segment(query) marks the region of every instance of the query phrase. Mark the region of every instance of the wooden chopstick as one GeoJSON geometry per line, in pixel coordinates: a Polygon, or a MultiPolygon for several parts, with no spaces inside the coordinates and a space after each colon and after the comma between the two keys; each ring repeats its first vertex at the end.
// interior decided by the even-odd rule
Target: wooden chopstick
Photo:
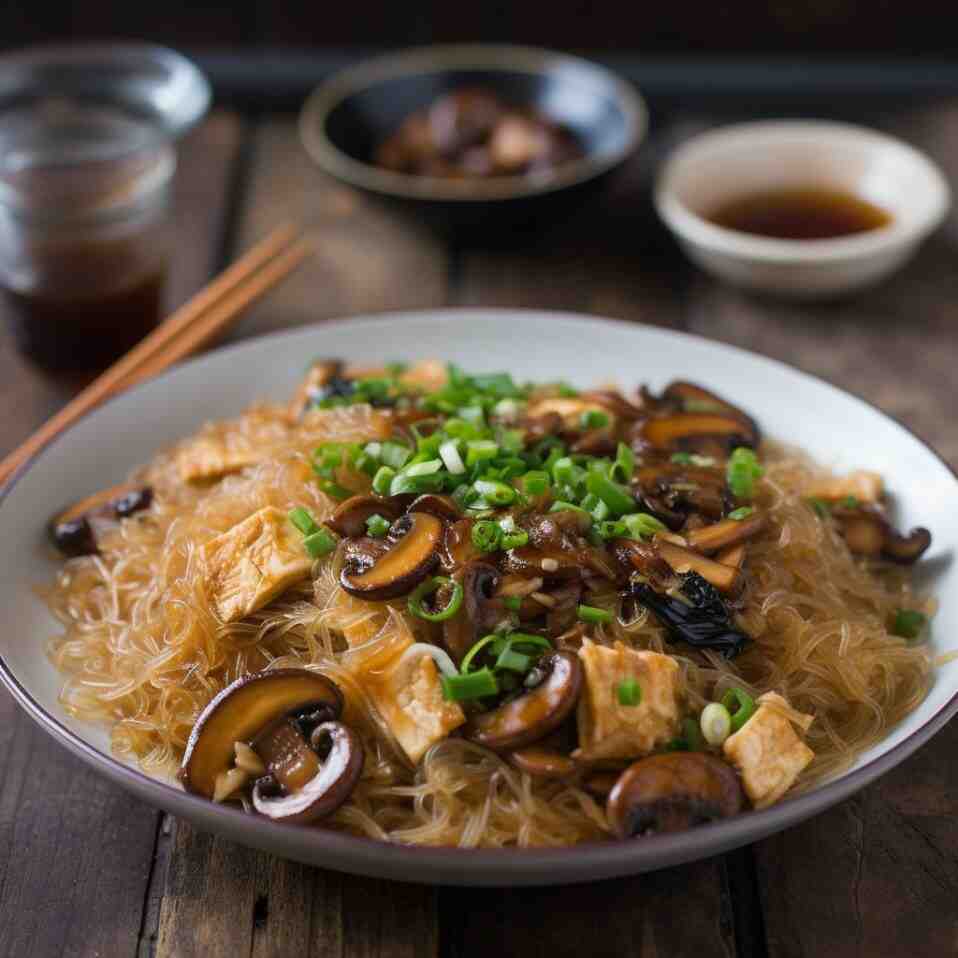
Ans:
{"type": "Polygon", "coordinates": [[[0,462],[0,483],[5,482],[19,467],[80,418],[111,395],[157,374],[196,350],[237,319],[244,310],[279,282],[308,255],[310,245],[304,240],[295,241],[297,231],[290,225],[283,225],[275,230],[182,306],[131,350],[110,367],[11,453],[0,462]]]}

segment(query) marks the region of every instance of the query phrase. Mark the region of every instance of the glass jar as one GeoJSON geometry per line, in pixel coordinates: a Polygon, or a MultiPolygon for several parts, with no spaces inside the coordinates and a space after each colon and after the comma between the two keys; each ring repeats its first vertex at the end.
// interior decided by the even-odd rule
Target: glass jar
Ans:
{"type": "Polygon", "coordinates": [[[0,114],[0,281],[19,348],[42,364],[58,368],[95,368],[128,350],[158,322],[163,312],[163,291],[167,265],[171,187],[176,164],[173,146],[157,139],[153,125],[117,108],[55,96],[0,114]]]}

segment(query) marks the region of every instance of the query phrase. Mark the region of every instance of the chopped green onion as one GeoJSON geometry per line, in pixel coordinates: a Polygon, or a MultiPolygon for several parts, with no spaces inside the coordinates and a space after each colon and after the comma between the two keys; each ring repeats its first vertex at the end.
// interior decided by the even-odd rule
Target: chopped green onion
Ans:
{"type": "Polygon", "coordinates": [[[635,513],[621,517],[630,537],[638,539],[646,539],[651,538],[657,533],[667,531],[667,527],[652,515],[645,513],[635,513]]]}
{"type": "Polygon", "coordinates": [[[806,500],[807,502],[820,518],[827,518],[830,513],[830,507],[827,502],[819,498],[812,497],[806,500]]]}
{"type": "Polygon", "coordinates": [[[504,608],[511,612],[518,612],[521,606],[522,600],[520,596],[508,596],[503,599],[504,608]]]}
{"type": "Polygon", "coordinates": [[[490,634],[482,638],[472,646],[464,657],[460,665],[460,672],[466,675],[469,671],[469,667],[480,651],[481,651],[487,646],[497,641],[500,637],[494,634],[490,634]]]}
{"type": "Polygon", "coordinates": [[[608,519],[611,512],[607,504],[604,501],[600,500],[589,509],[589,510],[594,519],[598,522],[608,519]]]}
{"type": "Polygon", "coordinates": [[[723,695],[721,703],[729,712],[731,716],[731,728],[733,733],[739,731],[753,715],[756,710],[755,701],[742,689],[734,686],[723,695]]]}
{"type": "Polygon", "coordinates": [[[288,516],[291,523],[305,536],[311,535],[317,531],[319,527],[313,518],[307,510],[301,507],[297,507],[289,511],[288,516]]]}
{"type": "Polygon", "coordinates": [[[629,532],[624,522],[619,519],[614,521],[603,521],[598,523],[596,530],[599,536],[603,540],[609,540],[615,538],[623,538],[628,536],[629,532]]]}
{"type": "Polygon", "coordinates": [[[471,467],[481,462],[493,459],[499,454],[499,448],[498,444],[491,440],[483,439],[477,439],[466,441],[466,464],[471,467]]]}
{"type": "Polygon", "coordinates": [[[479,520],[473,526],[471,532],[471,541],[476,548],[483,552],[492,552],[499,549],[502,537],[502,530],[496,522],[489,520],[479,520]]]}
{"type": "Polygon", "coordinates": [[[473,406],[461,407],[458,411],[458,417],[475,427],[485,427],[485,414],[483,406],[473,406]]]}
{"type": "Polygon", "coordinates": [[[701,714],[699,722],[702,734],[709,745],[716,746],[721,746],[731,733],[731,716],[728,709],[720,703],[712,702],[705,706],[701,714]]]}
{"type": "Polygon", "coordinates": [[[513,646],[522,646],[536,648],[540,648],[551,651],[552,647],[551,643],[546,639],[540,636],[518,632],[513,632],[507,637],[513,646]]]}
{"type": "Polygon", "coordinates": [[[366,519],[366,528],[369,535],[376,538],[382,538],[388,533],[391,525],[389,521],[379,514],[375,514],[366,519]]]}
{"type": "Polygon", "coordinates": [[[641,687],[634,677],[630,677],[619,682],[617,686],[617,698],[620,705],[628,707],[633,707],[640,704],[642,697],[641,687]]]}
{"type": "Polygon", "coordinates": [[[466,467],[459,453],[457,440],[451,439],[441,444],[439,448],[439,455],[449,473],[453,475],[460,475],[466,473],[466,467]]]}
{"type": "Polygon", "coordinates": [[[473,673],[451,676],[441,675],[440,679],[444,699],[448,701],[460,701],[480,698],[497,694],[500,689],[494,675],[488,667],[473,673]]]}
{"type": "Polygon", "coordinates": [[[433,459],[423,462],[418,462],[407,466],[402,470],[403,474],[409,477],[419,477],[432,475],[438,472],[442,469],[443,464],[440,459],[433,459]]]}
{"type": "Polygon", "coordinates": [[[522,478],[522,485],[525,492],[530,496],[537,496],[545,494],[549,489],[550,485],[548,472],[534,470],[526,473],[522,478]]]}
{"type": "Polygon", "coordinates": [[[506,421],[514,421],[518,415],[519,411],[519,406],[517,402],[514,398],[505,398],[496,403],[493,409],[493,413],[498,417],[506,421]]]}
{"type": "Polygon", "coordinates": [[[755,511],[754,507],[741,507],[734,510],[728,514],[728,518],[737,521],[741,521],[754,513],[755,511]]]}
{"type": "Polygon", "coordinates": [[[335,550],[337,545],[337,540],[325,527],[319,527],[317,531],[305,537],[303,541],[303,544],[308,554],[313,558],[319,558],[335,550]]]}
{"type": "Polygon", "coordinates": [[[396,475],[396,471],[392,468],[388,466],[381,466],[373,478],[372,483],[373,491],[382,496],[389,495],[392,481],[396,475]]]}
{"type": "Polygon", "coordinates": [[[392,441],[386,441],[382,443],[381,450],[379,457],[381,462],[385,465],[397,470],[401,469],[412,456],[412,450],[402,444],[392,441]]]}
{"type": "Polygon", "coordinates": [[[333,498],[342,501],[351,497],[355,493],[330,479],[325,479],[319,481],[319,486],[322,491],[333,498]]]}
{"type": "Polygon", "coordinates": [[[636,505],[634,498],[626,488],[614,482],[606,476],[596,471],[589,471],[586,481],[586,488],[604,502],[609,508],[613,514],[618,516],[633,511],[636,505]]]}
{"type": "Polygon", "coordinates": [[[502,452],[510,454],[516,454],[522,451],[524,444],[522,431],[518,430],[501,430],[498,435],[498,443],[502,452]]]}
{"type": "Polygon", "coordinates": [[[893,625],[891,630],[892,634],[911,640],[918,639],[929,623],[927,616],[920,611],[907,609],[898,609],[895,614],[893,625]]]}
{"type": "Polygon", "coordinates": [[[742,499],[748,499],[752,497],[755,483],[764,473],[764,469],[759,463],[754,451],[745,447],[737,447],[731,454],[726,467],[726,477],[729,488],[736,497],[742,499]]]}
{"type": "Polygon", "coordinates": [[[552,467],[552,474],[556,483],[565,484],[572,486],[577,485],[581,480],[584,473],[573,461],[569,456],[563,456],[555,461],[552,467]]]}
{"type": "Polygon", "coordinates": [[[580,428],[584,430],[599,429],[608,426],[610,421],[609,417],[606,413],[596,410],[587,410],[582,412],[579,422],[580,428]]]}
{"type": "Polygon", "coordinates": [[[677,464],[688,465],[692,464],[692,455],[687,452],[676,452],[671,455],[670,461],[677,464]]]}
{"type": "Polygon", "coordinates": [[[860,504],[859,500],[853,495],[847,495],[840,501],[840,506],[847,509],[854,510],[859,508],[860,504]]]}
{"type": "Polygon", "coordinates": [[[573,503],[561,499],[556,501],[551,505],[549,512],[575,511],[581,513],[592,521],[592,516],[588,511],[573,503]]]}
{"type": "Polygon", "coordinates": [[[613,618],[611,613],[603,609],[582,604],[577,606],[577,614],[579,619],[584,622],[592,624],[606,624],[612,622],[613,618]]]}
{"type": "Polygon", "coordinates": [[[503,506],[511,504],[516,498],[516,490],[512,487],[499,481],[484,479],[478,479],[473,484],[473,488],[488,502],[496,506],[503,506]]]}
{"type": "Polygon", "coordinates": [[[682,721],[683,736],[689,751],[703,751],[705,748],[705,742],[698,722],[691,718],[687,718],[682,721]]]}
{"type": "Polygon", "coordinates": [[[504,550],[508,550],[522,547],[528,544],[529,538],[528,532],[524,530],[518,530],[511,533],[505,533],[501,536],[500,543],[500,548],[504,550]]]}
{"type": "Polygon", "coordinates": [[[691,456],[691,464],[701,468],[708,468],[716,466],[716,458],[709,456],[705,456],[693,453],[691,456]]]}
{"type": "Polygon", "coordinates": [[[408,599],[407,606],[410,613],[422,619],[433,622],[441,622],[449,619],[456,615],[462,605],[464,596],[462,585],[451,578],[437,576],[426,580],[411,593],[408,599]],[[436,612],[429,612],[424,605],[422,601],[444,587],[451,588],[452,594],[444,607],[436,612]]]}
{"type": "Polygon", "coordinates": [[[532,662],[532,656],[517,652],[513,650],[513,642],[507,641],[502,651],[497,658],[494,669],[499,670],[506,670],[523,674],[527,672],[532,662]]]}
{"type": "Polygon", "coordinates": [[[635,456],[631,449],[623,442],[618,443],[616,458],[614,463],[610,471],[610,478],[627,484],[633,477],[635,466],[635,456]]]}

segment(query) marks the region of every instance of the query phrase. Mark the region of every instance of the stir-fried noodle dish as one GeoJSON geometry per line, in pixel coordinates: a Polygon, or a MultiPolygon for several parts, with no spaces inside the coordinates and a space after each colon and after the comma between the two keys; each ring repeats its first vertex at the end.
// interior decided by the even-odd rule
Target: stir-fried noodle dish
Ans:
{"type": "Polygon", "coordinates": [[[468,847],[557,846],[606,839],[640,839],[767,807],[844,768],[921,703],[934,667],[926,640],[935,600],[913,592],[909,568],[931,544],[928,530],[896,531],[881,476],[872,472],[832,475],[796,448],[761,436],[757,422],[728,398],[681,379],[655,392],[577,391],[562,383],[517,384],[508,373],[473,375],[433,360],[373,369],[317,361],[289,404],[258,404],[165,450],[124,483],[72,505],[49,523],[53,541],[67,557],[43,595],[62,627],[48,653],[65,678],[61,702],[73,716],[109,724],[113,752],[154,774],[176,773],[185,790],[276,821],[324,827],[394,842],[468,847]]]}

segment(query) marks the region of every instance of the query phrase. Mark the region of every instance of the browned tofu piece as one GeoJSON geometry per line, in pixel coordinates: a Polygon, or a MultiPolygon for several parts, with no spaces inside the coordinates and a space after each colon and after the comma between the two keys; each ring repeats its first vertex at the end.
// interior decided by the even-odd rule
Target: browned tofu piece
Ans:
{"type": "Polygon", "coordinates": [[[876,503],[884,497],[884,486],[882,476],[875,472],[859,470],[842,477],[830,477],[814,481],[805,491],[805,495],[810,498],[816,498],[828,501],[838,501],[848,497],[852,497],[862,503],[876,503]]]}
{"type": "Polygon", "coordinates": [[[759,706],[752,718],[737,732],[728,738],[723,745],[724,755],[739,771],[746,793],[756,809],[768,807],[781,799],[804,769],[814,759],[814,752],[804,743],[791,722],[780,709],[789,709],[784,698],[776,693],[767,693],[758,699],[759,706]]]}
{"type": "Polygon", "coordinates": [[[226,475],[237,472],[250,465],[254,465],[259,459],[261,454],[248,445],[230,444],[222,437],[213,435],[201,435],[183,444],[176,453],[177,468],[181,479],[185,482],[192,482],[218,479],[226,475]]]}
{"type": "Polygon", "coordinates": [[[585,681],[577,712],[580,747],[573,756],[585,760],[632,758],[646,754],[672,739],[678,732],[680,717],[680,668],[672,657],[654,652],[632,650],[619,641],[613,648],[598,645],[586,638],[578,652],[584,667],[585,681]],[[619,703],[618,690],[621,681],[634,678],[642,691],[639,705],[629,706],[619,703]]]}
{"type": "Polygon", "coordinates": [[[403,660],[403,653],[413,642],[409,636],[405,641],[390,643],[382,655],[367,656],[354,673],[412,763],[416,764],[430,747],[443,739],[466,721],[460,705],[444,700],[437,668],[433,660],[427,656],[403,660]]]}
{"type": "Polygon", "coordinates": [[[287,589],[309,575],[313,563],[302,546],[302,537],[280,509],[265,507],[209,542],[201,550],[207,567],[209,594],[220,618],[226,623],[238,621],[263,607],[287,589]]]}
{"type": "Polygon", "coordinates": [[[299,385],[289,405],[289,412],[291,419],[298,420],[313,399],[321,393],[322,389],[332,377],[338,374],[342,366],[341,362],[334,360],[319,360],[311,365],[306,375],[299,385]]]}

